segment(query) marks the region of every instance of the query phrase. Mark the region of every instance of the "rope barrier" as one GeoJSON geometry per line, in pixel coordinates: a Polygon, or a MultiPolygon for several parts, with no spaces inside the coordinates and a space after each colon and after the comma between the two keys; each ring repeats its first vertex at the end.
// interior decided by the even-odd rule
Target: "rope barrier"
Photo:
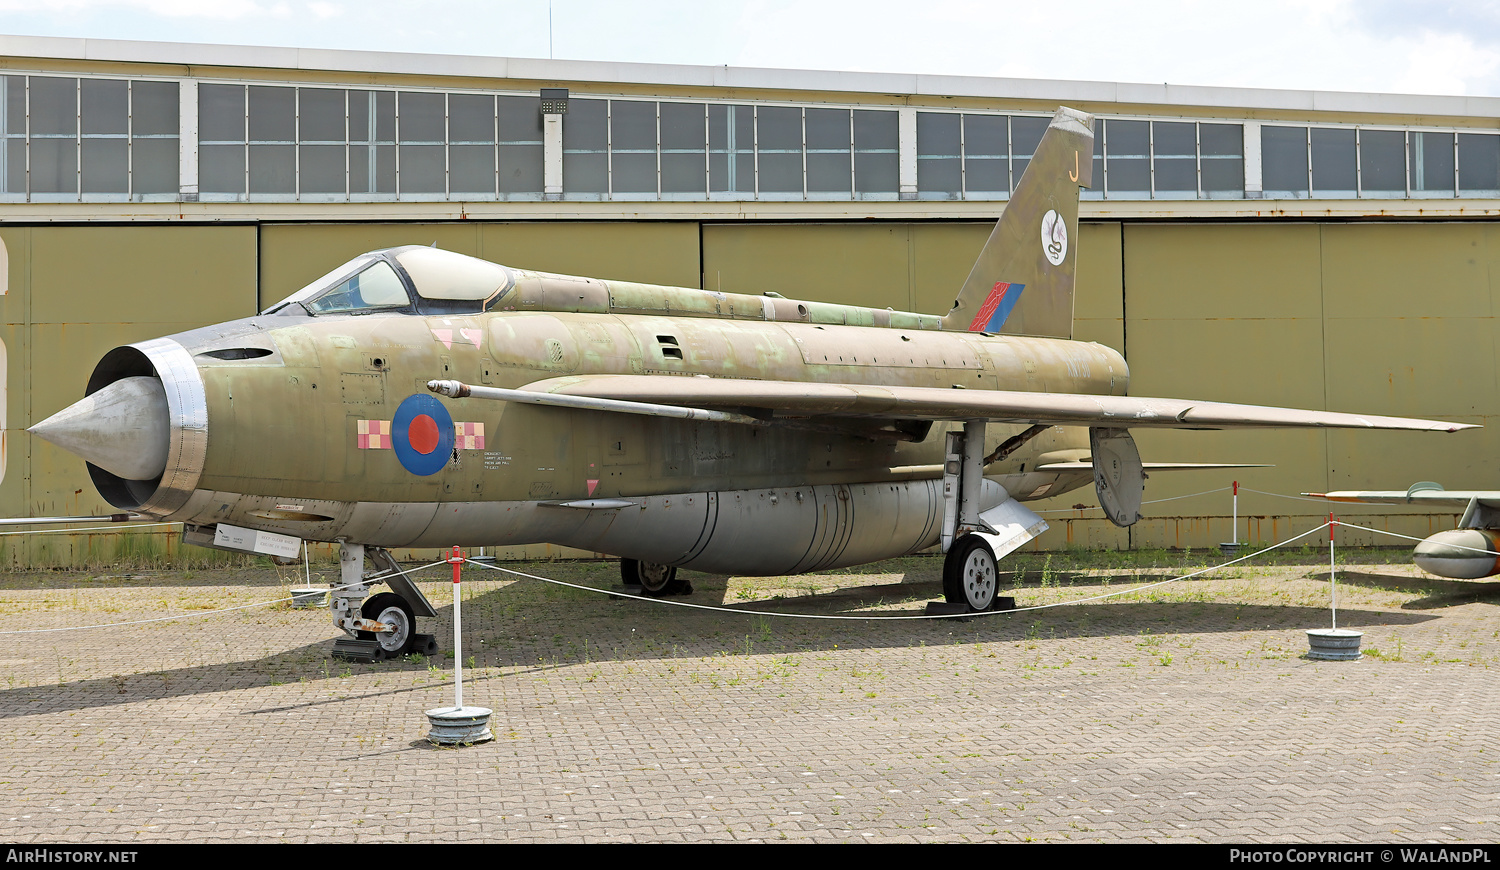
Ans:
{"type": "MultiPolygon", "coordinates": [[[[1426,539],[1374,528],[1345,523],[1341,521],[1335,521],[1336,525],[1359,529],[1375,533],[1404,539],[1410,541],[1422,542],[1426,539]]],[[[1490,549],[1471,547],[1459,544],[1446,543],[1443,545],[1459,549],[1466,550],[1476,553],[1500,557],[1500,553],[1490,549]]]]}
{"type": "MultiPolygon", "coordinates": [[[[476,567],[559,586],[618,598],[699,610],[754,616],[841,621],[920,621],[1005,615],[1079,604],[1133,594],[1189,579],[1241,563],[1278,549],[1286,547],[1323,530],[1339,526],[1416,541],[1423,539],[1388,531],[1330,519],[1295,536],[1248,554],[1180,576],[1088,597],[1004,610],[956,614],[920,615],[802,614],[709,605],[642,596],[558,580],[469,559],[463,560],[476,567]]],[[[138,620],[83,626],[0,631],[0,636],[51,633],[125,627],[216,615],[291,601],[291,596],[237,606],[138,620]]],[[[329,587],[330,592],[370,583],[376,583],[393,576],[406,576],[447,563],[442,560],[393,573],[363,579],[359,582],[329,587]]],[[[1500,556],[1494,551],[1456,545],[1451,546],[1484,554],[1500,556]]]]}
{"type": "Polygon", "coordinates": [[[1284,541],[1247,555],[1185,575],[1092,597],[1012,609],[1003,611],[988,611],[959,614],[919,615],[889,615],[797,614],[698,604],[636,595],[561,581],[504,568],[466,560],[477,566],[569,588],[604,594],[614,597],[644,601],[652,603],[735,614],[789,618],[855,621],[930,620],[995,616],[1081,603],[1130,594],[1191,578],[1250,559],[1262,554],[1288,545],[1329,527],[1330,523],[1325,523],[1284,541]]]}
{"type": "MultiPolygon", "coordinates": [[[[1228,491],[1231,487],[1220,487],[1220,488],[1184,495],[1142,501],[1142,505],[1159,503],[1191,498],[1228,491]]],[[[1099,510],[1098,506],[1085,505],[1077,508],[1051,509],[1035,512],[1041,514],[1067,513],[1077,510],[1099,510]]]]}
{"type": "Polygon", "coordinates": [[[117,523],[110,525],[79,528],[56,529],[25,530],[6,532],[0,532],[0,536],[35,534],[48,534],[65,533],[69,534],[101,530],[124,531],[128,529],[137,529],[158,526],[180,525],[180,522],[156,522],[152,523],[133,523],[127,524],[117,523]]]}

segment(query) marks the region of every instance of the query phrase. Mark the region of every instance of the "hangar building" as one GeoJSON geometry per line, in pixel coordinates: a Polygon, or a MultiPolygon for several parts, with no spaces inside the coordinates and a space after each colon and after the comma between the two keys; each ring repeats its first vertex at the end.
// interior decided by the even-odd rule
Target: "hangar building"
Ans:
{"type": "MultiPolygon", "coordinates": [[[[109,347],[255,313],[357,253],[394,244],[429,243],[523,268],[944,313],[1058,104],[1097,114],[1094,188],[1083,202],[1075,336],[1122,350],[1132,367],[1132,393],[1489,422],[1497,405],[1495,315],[1500,302],[1500,99],[608,63],[0,36],[0,429],[0,512],[7,516],[109,513],[78,460],[23,430],[77,399],[96,360],[109,347]]],[[[1034,505],[1054,524],[1040,546],[1197,546],[1229,539],[1229,493],[1196,494],[1242,480],[1240,539],[1273,539],[1316,522],[1325,506],[1264,495],[1339,488],[1397,489],[1427,479],[1455,488],[1500,488],[1500,428],[1446,436],[1352,432],[1147,432],[1137,435],[1147,461],[1274,463],[1275,468],[1159,474],[1147,486],[1147,518],[1127,533],[1102,520],[1089,490],[1034,505]]],[[[1369,519],[1422,536],[1453,521],[1399,512],[1369,519]]],[[[61,542],[33,556],[67,560],[61,542]]]]}

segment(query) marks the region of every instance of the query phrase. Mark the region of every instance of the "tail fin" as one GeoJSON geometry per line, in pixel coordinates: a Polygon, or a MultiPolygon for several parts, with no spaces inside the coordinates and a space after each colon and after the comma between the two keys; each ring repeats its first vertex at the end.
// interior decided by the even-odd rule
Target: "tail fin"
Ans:
{"type": "Polygon", "coordinates": [[[943,318],[943,329],[1049,337],[1071,338],[1078,216],[1079,186],[1090,186],[1093,161],[1093,117],[1061,106],[1054,116],[949,313],[943,318]]]}

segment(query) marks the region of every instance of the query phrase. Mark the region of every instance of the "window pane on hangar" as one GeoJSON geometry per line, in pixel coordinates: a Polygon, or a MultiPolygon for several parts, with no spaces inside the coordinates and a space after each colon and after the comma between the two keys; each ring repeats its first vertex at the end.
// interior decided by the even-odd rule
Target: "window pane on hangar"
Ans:
{"type": "Polygon", "coordinates": [[[807,108],[804,113],[807,156],[807,188],[809,192],[840,193],[847,197],[852,191],[852,145],[851,112],[846,109],[807,108]]]}
{"type": "Polygon", "coordinates": [[[299,178],[300,192],[310,194],[345,194],[346,176],[346,148],[342,145],[301,145],[299,157],[299,178]]]}
{"type": "Polygon", "coordinates": [[[1356,131],[1348,128],[1314,128],[1310,129],[1311,157],[1311,191],[1317,195],[1345,198],[1354,198],[1357,187],[1356,176],[1356,131]]]}
{"type": "Polygon", "coordinates": [[[23,137],[7,138],[5,156],[6,167],[5,176],[5,192],[11,193],[24,194],[26,190],[26,164],[25,141],[23,137]]]}
{"type": "Polygon", "coordinates": [[[5,107],[3,119],[5,123],[4,133],[9,136],[24,136],[26,125],[26,78],[22,76],[4,76],[4,89],[5,107]]]}
{"type": "Polygon", "coordinates": [[[123,136],[118,138],[87,138],[82,141],[81,166],[82,193],[129,193],[129,179],[128,142],[123,136]]]}
{"type": "Polygon", "coordinates": [[[445,141],[445,95],[440,93],[412,92],[400,92],[397,96],[397,116],[400,142],[404,144],[413,143],[440,143],[445,141]]]}
{"type": "Polygon", "coordinates": [[[656,103],[636,101],[610,101],[611,193],[657,193],[657,132],[656,103]]]}
{"type": "Polygon", "coordinates": [[[1404,195],[1406,188],[1405,158],[1406,137],[1404,131],[1360,129],[1359,134],[1360,184],[1361,194],[1375,196],[1404,195]]]}
{"type": "Polygon", "coordinates": [[[346,135],[347,94],[344,90],[309,88],[302,88],[298,92],[299,141],[303,143],[344,143],[346,135]]]}
{"type": "Polygon", "coordinates": [[[85,79],[80,82],[80,104],[81,130],[83,135],[124,135],[128,132],[129,112],[129,83],[123,80],[109,80],[85,79]]]}
{"type": "Polygon", "coordinates": [[[1410,189],[1413,194],[1421,192],[1451,195],[1454,190],[1454,135],[1450,133],[1411,132],[1409,153],[1410,189]]]}
{"type": "MultiPolygon", "coordinates": [[[[1019,182],[1036,148],[1050,123],[1050,117],[1012,116],[1010,125],[1012,157],[1011,166],[1011,190],[1019,182]]],[[[1096,183],[1103,189],[1102,174],[1096,177],[1096,183]]]]}
{"type": "Polygon", "coordinates": [[[1009,175],[1009,131],[1008,118],[1004,116],[965,114],[963,118],[964,186],[966,196],[975,194],[1005,197],[1010,192],[1009,175]]]}
{"type": "Polygon", "coordinates": [[[453,144],[448,147],[449,174],[449,188],[452,193],[495,195],[496,190],[496,150],[494,145],[479,145],[453,144]]]}
{"type": "Polygon", "coordinates": [[[290,194],[296,191],[296,159],[295,146],[288,144],[252,144],[249,149],[248,167],[249,173],[249,194],[290,194]]]}
{"type": "Polygon", "coordinates": [[[709,193],[753,193],[755,189],[755,130],[754,109],[749,106],[710,105],[708,109],[709,123],[709,193]]]}
{"type": "Polygon", "coordinates": [[[296,118],[296,89],[290,88],[253,86],[248,88],[248,136],[250,142],[267,142],[290,143],[295,140],[296,118]]]}
{"type": "Polygon", "coordinates": [[[1308,131],[1306,127],[1262,126],[1263,189],[1266,196],[1306,198],[1308,194],[1308,131]]]}
{"type": "Polygon", "coordinates": [[[29,104],[30,132],[33,137],[58,135],[75,136],[77,129],[77,79],[36,76],[30,76],[29,81],[29,104]]]}
{"type": "Polygon", "coordinates": [[[25,76],[2,76],[0,80],[0,193],[25,194],[25,76]]]}
{"type": "Polygon", "coordinates": [[[500,143],[541,144],[543,137],[543,121],[540,111],[540,101],[538,97],[498,96],[496,100],[497,136],[500,143]]]}
{"type": "Polygon", "coordinates": [[[31,193],[77,193],[77,149],[75,141],[69,138],[35,138],[31,140],[29,177],[31,193]]]}
{"type": "Polygon", "coordinates": [[[178,193],[180,185],[179,140],[176,136],[157,138],[134,138],[132,145],[132,166],[131,177],[132,193],[141,195],[178,193]]]}
{"type": "Polygon", "coordinates": [[[1150,150],[1150,122],[1108,119],[1104,123],[1106,163],[1105,184],[1106,195],[1113,196],[1119,194],[1133,195],[1149,194],[1151,186],[1149,154],[1150,150]]]}
{"type": "Polygon", "coordinates": [[[245,147],[241,145],[205,145],[200,145],[199,162],[200,188],[201,193],[243,194],[245,190],[245,147]]]}
{"type": "Polygon", "coordinates": [[[131,127],[133,136],[169,136],[176,138],[179,134],[179,87],[176,82],[134,81],[130,85],[131,97],[131,127]]]}
{"type": "Polygon", "coordinates": [[[473,94],[448,94],[448,185],[450,193],[492,196],[496,193],[496,127],[495,98],[489,95],[473,94]]]}
{"type": "Polygon", "coordinates": [[[245,142],[245,87],[236,85],[219,85],[203,84],[198,87],[199,109],[199,134],[201,142],[245,142]]]}
{"type": "Polygon", "coordinates": [[[0,76],[0,150],[0,187],[0,193],[25,194],[25,78],[21,76],[0,76]]]}
{"type": "Polygon", "coordinates": [[[489,95],[475,94],[448,94],[448,118],[447,139],[450,144],[491,144],[495,142],[496,117],[495,112],[495,98],[489,95]]]}
{"type": "Polygon", "coordinates": [[[130,108],[130,89],[128,81],[84,79],[80,81],[80,126],[82,138],[80,160],[80,183],[82,193],[113,194],[128,194],[130,177],[128,132],[130,108]]]}
{"type": "MultiPolygon", "coordinates": [[[[347,177],[345,139],[347,134],[348,92],[336,89],[303,88],[298,91],[298,187],[301,194],[343,195],[346,191],[347,177]]],[[[356,91],[356,98],[369,101],[364,93],[356,91]]]]}
{"type": "Polygon", "coordinates": [[[198,87],[199,113],[199,171],[201,192],[207,194],[243,194],[245,190],[245,156],[246,90],[244,86],[203,84],[198,87]]]}
{"type": "Polygon", "coordinates": [[[1244,189],[1243,126],[1236,124],[1222,124],[1200,123],[1198,134],[1199,138],[1201,191],[1206,198],[1242,197],[1244,189]]]}
{"type": "Polygon", "coordinates": [[[608,191],[607,135],[608,131],[608,102],[604,100],[572,99],[563,124],[563,181],[565,193],[601,194],[608,191]]]}
{"type": "Polygon", "coordinates": [[[920,197],[926,199],[942,199],[957,198],[962,188],[961,137],[961,116],[957,114],[917,112],[917,184],[920,197]]]}
{"type": "Polygon", "coordinates": [[[1153,122],[1151,147],[1153,166],[1153,183],[1155,194],[1168,198],[1195,198],[1198,189],[1197,168],[1197,124],[1189,122],[1153,122]]]}
{"type": "Polygon", "coordinates": [[[803,143],[802,110],[796,107],[766,106],[756,109],[756,136],[758,163],[758,192],[763,193],[803,193],[803,143]]]}
{"type": "Polygon", "coordinates": [[[446,190],[446,108],[445,95],[440,93],[400,92],[397,96],[397,125],[399,133],[399,189],[402,194],[444,194],[446,190]]]}
{"type": "Polygon", "coordinates": [[[661,193],[688,193],[705,194],[707,189],[706,134],[706,104],[664,102],[659,104],[661,147],[661,193]]]}
{"type": "MultiPolygon", "coordinates": [[[[501,194],[512,194],[541,196],[543,188],[543,121],[540,111],[540,97],[497,96],[496,101],[496,118],[498,146],[499,190],[501,194]]],[[[567,122],[565,121],[565,143],[567,122]]]]}
{"type": "Polygon", "coordinates": [[[856,192],[863,194],[896,194],[899,188],[898,113],[891,111],[853,110],[854,139],[854,187],[856,192]]]}
{"type": "Polygon", "coordinates": [[[248,88],[249,183],[248,192],[254,194],[292,194],[296,192],[296,155],[294,146],[296,126],[296,90],[291,88],[253,86],[248,88]]]}
{"type": "Polygon", "coordinates": [[[366,200],[378,194],[393,194],[396,189],[395,118],[396,94],[388,91],[350,91],[349,96],[349,136],[351,143],[370,143],[349,146],[349,188],[351,194],[361,194],[366,200]]]}
{"type": "Polygon", "coordinates": [[[1460,133],[1457,137],[1459,184],[1460,191],[1466,195],[1500,196],[1500,136],[1493,135],[1460,133]]]}

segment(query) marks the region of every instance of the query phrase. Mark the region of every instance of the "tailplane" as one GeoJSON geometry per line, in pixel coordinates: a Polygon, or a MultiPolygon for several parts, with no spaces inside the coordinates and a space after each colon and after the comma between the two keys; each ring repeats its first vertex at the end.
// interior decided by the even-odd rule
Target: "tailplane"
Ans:
{"type": "Polygon", "coordinates": [[[1079,188],[1090,186],[1093,161],[1093,117],[1062,106],[1054,116],[949,313],[943,319],[944,330],[998,333],[1071,339],[1078,216],[1079,188]]]}

